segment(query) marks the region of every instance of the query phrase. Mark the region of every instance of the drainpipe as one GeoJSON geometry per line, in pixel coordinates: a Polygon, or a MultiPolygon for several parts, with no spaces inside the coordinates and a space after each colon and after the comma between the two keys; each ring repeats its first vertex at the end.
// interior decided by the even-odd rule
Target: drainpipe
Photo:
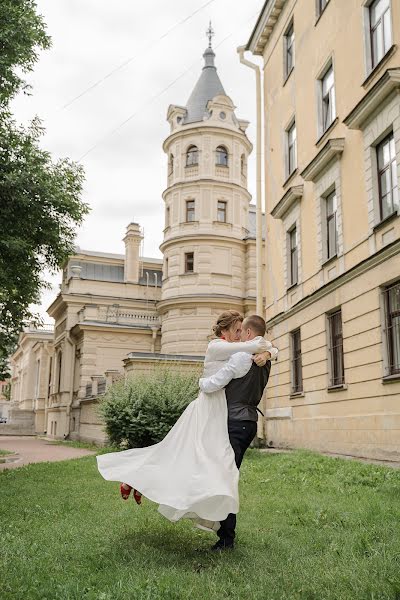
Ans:
{"type": "Polygon", "coordinates": [[[265,318],[263,302],[263,272],[262,231],[262,185],[261,181],[262,165],[262,156],[261,105],[261,78],[260,67],[256,64],[244,58],[244,53],[247,46],[241,46],[237,48],[241,63],[255,71],[256,79],[256,313],[261,317],[265,318]]]}

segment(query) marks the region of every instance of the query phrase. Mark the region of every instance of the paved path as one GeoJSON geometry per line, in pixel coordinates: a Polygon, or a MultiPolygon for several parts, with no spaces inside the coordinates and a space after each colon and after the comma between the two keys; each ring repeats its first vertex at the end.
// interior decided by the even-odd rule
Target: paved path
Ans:
{"type": "Polygon", "coordinates": [[[64,445],[57,445],[47,440],[28,436],[0,436],[0,449],[16,453],[12,457],[12,461],[3,463],[1,462],[5,457],[0,454],[0,470],[19,467],[30,463],[45,462],[49,461],[52,462],[66,460],[95,454],[95,452],[89,450],[76,448],[64,445]]]}

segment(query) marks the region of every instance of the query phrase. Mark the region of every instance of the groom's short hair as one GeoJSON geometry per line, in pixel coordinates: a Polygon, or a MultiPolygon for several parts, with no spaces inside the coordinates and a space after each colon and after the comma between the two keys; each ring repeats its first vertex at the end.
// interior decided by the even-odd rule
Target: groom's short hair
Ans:
{"type": "Polygon", "coordinates": [[[265,320],[261,317],[257,315],[250,315],[244,319],[243,325],[243,329],[251,328],[257,335],[264,336],[266,332],[266,325],[265,320]]]}

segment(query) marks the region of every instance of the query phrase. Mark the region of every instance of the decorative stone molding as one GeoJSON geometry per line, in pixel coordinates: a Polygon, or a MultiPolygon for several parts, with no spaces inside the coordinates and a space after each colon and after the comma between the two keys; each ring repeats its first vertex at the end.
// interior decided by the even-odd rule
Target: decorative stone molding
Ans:
{"type": "Polygon", "coordinates": [[[362,99],[344,120],[344,123],[351,129],[362,129],[365,122],[374,112],[377,108],[382,108],[382,104],[389,95],[395,90],[400,90],[400,68],[387,69],[388,70],[362,99]]]}
{"type": "Polygon", "coordinates": [[[264,7],[260,15],[245,49],[250,51],[255,55],[262,55],[265,47],[268,42],[277,21],[287,0],[272,0],[269,2],[265,2],[264,7]]]}
{"type": "Polygon", "coordinates": [[[299,186],[294,186],[289,189],[280,200],[271,212],[272,217],[276,219],[283,219],[288,212],[296,202],[302,198],[304,189],[304,185],[297,185],[299,186]]]}
{"type": "Polygon", "coordinates": [[[335,138],[329,140],[321,150],[308,165],[301,174],[304,180],[315,182],[333,158],[335,158],[343,152],[345,143],[345,138],[335,138]]]}

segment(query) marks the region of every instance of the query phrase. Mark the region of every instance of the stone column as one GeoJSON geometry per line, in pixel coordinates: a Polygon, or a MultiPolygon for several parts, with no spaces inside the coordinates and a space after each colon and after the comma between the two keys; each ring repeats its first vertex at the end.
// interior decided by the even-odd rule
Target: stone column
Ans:
{"type": "Polygon", "coordinates": [[[124,239],[125,247],[125,263],[124,280],[128,283],[138,283],[139,279],[139,267],[140,245],[143,238],[139,224],[135,223],[130,223],[127,228],[127,232],[124,239]]]}

